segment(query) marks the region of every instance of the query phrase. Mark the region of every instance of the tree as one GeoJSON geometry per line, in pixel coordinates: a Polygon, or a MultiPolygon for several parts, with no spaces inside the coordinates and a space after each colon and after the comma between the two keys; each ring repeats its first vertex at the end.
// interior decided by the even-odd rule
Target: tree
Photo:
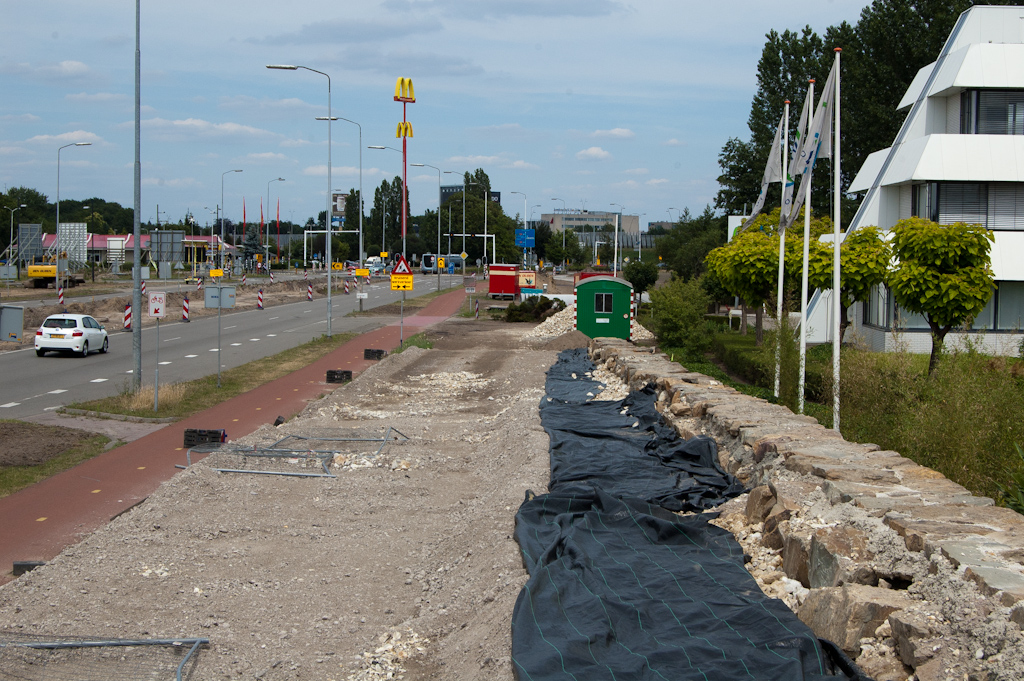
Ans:
{"type": "Polygon", "coordinates": [[[727,245],[711,251],[706,258],[708,268],[719,280],[725,289],[749,305],[756,306],[756,339],[759,346],[763,339],[763,331],[761,309],[777,288],[778,260],[778,239],[764,232],[749,230],[738,235],[727,245]]]}
{"type": "Polygon", "coordinates": [[[680,349],[693,358],[701,359],[710,346],[715,330],[709,327],[710,322],[704,317],[711,300],[704,290],[699,279],[686,280],[676,279],[667,285],[653,290],[650,294],[654,320],[654,329],[659,341],[659,345],[680,349]]]}
{"type": "Polygon", "coordinates": [[[655,238],[655,250],[665,264],[670,269],[680,278],[688,279],[701,276],[706,270],[705,259],[709,252],[726,243],[726,218],[715,216],[715,212],[709,204],[700,216],[694,218],[685,208],[679,219],[666,236],[655,238]]]}
{"type": "Polygon", "coordinates": [[[891,231],[893,254],[897,262],[887,279],[895,301],[902,308],[924,315],[931,331],[932,347],[929,363],[929,374],[933,373],[943,350],[945,336],[952,328],[968,323],[985,307],[993,293],[994,279],[989,256],[994,237],[992,232],[979,225],[970,225],[960,222],[949,225],[942,225],[916,217],[898,221],[891,231]]]}
{"type": "Polygon", "coordinates": [[[623,269],[623,277],[632,284],[636,294],[641,294],[651,288],[657,281],[659,273],[657,267],[652,262],[632,261],[623,269]]]}
{"type": "Polygon", "coordinates": [[[255,254],[263,252],[257,232],[258,226],[255,224],[250,224],[245,232],[242,247],[245,259],[253,258],[255,254]]]}

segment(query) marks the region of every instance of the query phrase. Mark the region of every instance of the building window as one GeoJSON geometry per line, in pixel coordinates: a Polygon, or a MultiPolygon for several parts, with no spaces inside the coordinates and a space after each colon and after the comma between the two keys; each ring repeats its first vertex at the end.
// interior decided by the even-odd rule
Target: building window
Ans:
{"type": "Polygon", "coordinates": [[[961,134],[1024,135],[1024,90],[966,90],[961,95],[961,134]]]}
{"type": "Polygon", "coordinates": [[[938,192],[938,187],[937,183],[923,183],[912,186],[912,215],[937,222],[938,220],[938,202],[936,199],[938,192]]]}
{"type": "MultiPolygon", "coordinates": [[[[1024,331],[1024,282],[1010,281],[1000,281],[998,285],[997,318],[996,328],[1001,330],[1024,331]]],[[[993,305],[990,300],[989,306],[993,305]]]]}
{"type": "Polygon", "coordinates": [[[938,186],[938,223],[943,224],[952,224],[958,222],[987,225],[987,187],[980,183],[944,183],[938,186]]]}
{"type": "Polygon", "coordinates": [[[611,293],[595,293],[595,312],[600,313],[612,313],[612,299],[613,297],[611,293]]]}
{"type": "Polygon", "coordinates": [[[888,313],[888,289],[883,284],[872,288],[867,301],[863,307],[864,311],[863,322],[866,325],[887,329],[889,324],[888,313]]]}

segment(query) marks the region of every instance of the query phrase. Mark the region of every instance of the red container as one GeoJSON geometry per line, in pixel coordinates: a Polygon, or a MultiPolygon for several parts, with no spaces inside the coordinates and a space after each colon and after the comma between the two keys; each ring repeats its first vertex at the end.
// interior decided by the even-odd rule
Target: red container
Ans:
{"type": "Polygon", "coordinates": [[[519,266],[515,264],[492,264],[489,268],[489,288],[488,295],[493,299],[514,299],[519,293],[519,287],[518,278],[519,266]]]}

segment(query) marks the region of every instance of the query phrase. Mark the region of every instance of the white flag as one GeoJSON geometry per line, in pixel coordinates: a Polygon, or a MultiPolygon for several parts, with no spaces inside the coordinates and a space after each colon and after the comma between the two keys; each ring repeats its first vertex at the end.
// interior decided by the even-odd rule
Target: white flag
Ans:
{"type": "Polygon", "coordinates": [[[806,137],[808,121],[812,105],[809,95],[805,100],[804,104],[796,131],[797,143],[787,169],[787,176],[783,188],[783,200],[780,220],[784,229],[792,203],[795,184],[794,174],[800,154],[803,141],[806,137]]]}
{"type": "Polygon", "coordinates": [[[764,204],[769,184],[775,182],[780,182],[782,178],[781,162],[782,158],[782,136],[785,120],[781,118],[772,144],[764,173],[759,197],[753,207],[751,215],[743,224],[739,231],[744,231],[752,224],[762,209],[764,204]]]}
{"type": "Polygon", "coordinates": [[[821,94],[807,133],[799,145],[799,155],[792,175],[800,174],[804,177],[785,221],[787,227],[795,220],[805,200],[815,162],[819,156],[830,157],[832,114],[834,99],[836,69],[834,63],[821,94]],[[823,142],[825,147],[822,154],[823,142]]]}

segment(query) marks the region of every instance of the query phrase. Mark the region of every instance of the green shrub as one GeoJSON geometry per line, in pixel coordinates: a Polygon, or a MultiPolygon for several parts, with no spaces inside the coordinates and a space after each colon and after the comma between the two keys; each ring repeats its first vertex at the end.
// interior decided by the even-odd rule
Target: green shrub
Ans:
{"type": "Polygon", "coordinates": [[[564,308],[560,300],[543,297],[531,296],[519,304],[512,303],[505,309],[505,322],[534,322],[539,321],[564,308]]]}
{"type": "Polygon", "coordinates": [[[694,279],[687,281],[677,279],[664,286],[651,290],[649,294],[653,310],[653,328],[661,345],[676,348],[689,357],[700,358],[710,349],[712,340],[717,327],[704,317],[711,300],[701,286],[699,280],[694,279]]]}

